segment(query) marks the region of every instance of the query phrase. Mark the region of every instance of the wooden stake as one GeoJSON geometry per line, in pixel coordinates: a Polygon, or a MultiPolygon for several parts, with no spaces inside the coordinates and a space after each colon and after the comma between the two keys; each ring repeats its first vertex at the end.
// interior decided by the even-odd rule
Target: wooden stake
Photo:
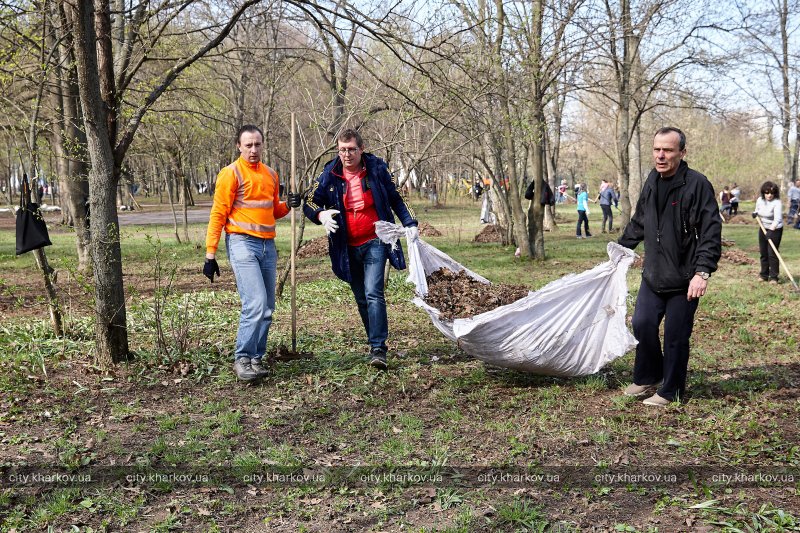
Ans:
{"type": "MultiPolygon", "coordinates": [[[[291,244],[290,267],[291,301],[291,307],[292,325],[291,323],[292,352],[296,352],[296,281],[295,270],[296,248],[296,209],[291,208],[291,244]]],[[[296,121],[295,114],[291,112],[291,175],[290,192],[297,193],[296,174],[296,142],[295,138],[296,130],[296,121]]]]}

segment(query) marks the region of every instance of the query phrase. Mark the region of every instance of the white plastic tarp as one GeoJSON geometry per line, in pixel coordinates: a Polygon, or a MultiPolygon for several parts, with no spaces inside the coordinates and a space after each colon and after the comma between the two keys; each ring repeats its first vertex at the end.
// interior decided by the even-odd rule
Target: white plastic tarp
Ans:
{"type": "MultiPolygon", "coordinates": [[[[417,238],[407,239],[409,276],[408,280],[416,286],[417,297],[412,301],[428,313],[435,327],[467,353],[490,364],[540,374],[562,376],[581,376],[596,373],[605,365],[634,348],[637,342],[626,326],[627,271],[637,254],[611,241],[607,246],[609,260],[579,274],[571,274],[550,283],[516,302],[470,318],[448,321],[440,318],[440,312],[422,300],[428,291],[426,276],[443,267],[455,272],[464,271],[473,278],[484,283],[490,282],[469,270],[433,246],[417,238]]],[[[408,229],[380,221],[375,225],[379,236],[384,242],[393,243],[408,233],[408,229]]]]}

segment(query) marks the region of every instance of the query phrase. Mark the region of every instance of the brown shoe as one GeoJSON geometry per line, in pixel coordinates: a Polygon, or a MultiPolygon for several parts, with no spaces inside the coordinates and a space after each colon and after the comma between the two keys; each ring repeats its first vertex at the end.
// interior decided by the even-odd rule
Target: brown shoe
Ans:
{"type": "Polygon", "coordinates": [[[661,407],[665,407],[671,403],[671,401],[666,399],[662,397],[656,393],[652,396],[646,399],[641,402],[645,405],[661,407]]]}
{"type": "Polygon", "coordinates": [[[625,388],[623,392],[624,396],[641,396],[648,393],[658,386],[659,384],[642,385],[638,385],[634,383],[625,388]]]}

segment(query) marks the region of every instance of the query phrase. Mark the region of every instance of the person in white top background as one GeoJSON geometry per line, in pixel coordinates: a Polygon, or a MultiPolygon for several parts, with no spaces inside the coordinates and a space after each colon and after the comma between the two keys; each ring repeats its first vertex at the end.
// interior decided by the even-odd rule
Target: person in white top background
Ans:
{"type": "Polygon", "coordinates": [[[772,283],[778,283],[779,260],[776,252],[779,248],[783,231],[783,218],[782,207],[779,197],[779,189],[777,185],[769,180],[761,185],[759,197],[756,202],[755,210],[752,214],[753,218],[759,217],[766,233],[759,226],[760,265],[761,263],[760,279],[772,283]],[[775,250],[769,244],[768,239],[773,242],[775,250]]]}
{"type": "Polygon", "coordinates": [[[791,225],[796,229],[800,229],[800,180],[797,180],[792,184],[787,193],[788,203],[788,214],[787,223],[791,225]]]}

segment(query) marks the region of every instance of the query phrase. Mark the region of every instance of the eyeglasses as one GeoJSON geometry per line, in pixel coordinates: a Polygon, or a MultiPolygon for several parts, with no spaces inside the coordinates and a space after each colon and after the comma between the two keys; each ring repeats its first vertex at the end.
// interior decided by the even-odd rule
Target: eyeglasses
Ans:
{"type": "Polygon", "coordinates": [[[359,150],[359,148],[339,148],[337,153],[344,155],[351,155],[357,153],[359,150]]]}

